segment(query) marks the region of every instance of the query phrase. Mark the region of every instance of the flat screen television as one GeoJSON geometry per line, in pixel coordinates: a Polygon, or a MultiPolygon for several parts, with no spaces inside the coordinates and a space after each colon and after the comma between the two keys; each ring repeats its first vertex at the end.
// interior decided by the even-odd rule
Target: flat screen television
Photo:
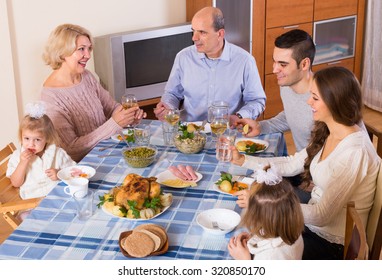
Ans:
{"type": "Polygon", "coordinates": [[[165,84],[169,76],[176,54],[182,49],[193,44],[192,35],[191,24],[186,23],[184,24],[174,25],[105,35],[94,38],[94,54],[95,70],[100,79],[101,84],[113,95],[116,101],[120,102],[121,96],[126,93],[134,93],[139,101],[159,97],[163,94],[165,84]]]}

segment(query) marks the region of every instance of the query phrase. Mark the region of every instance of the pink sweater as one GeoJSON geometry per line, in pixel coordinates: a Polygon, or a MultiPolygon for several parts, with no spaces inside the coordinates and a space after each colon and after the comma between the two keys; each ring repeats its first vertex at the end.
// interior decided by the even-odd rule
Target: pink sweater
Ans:
{"type": "Polygon", "coordinates": [[[111,117],[113,111],[118,104],[89,71],[85,71],[82,77],[82,81],[77,85],[65,88],[53,88],[43,87],[41,97],[41,99],[47,103],[47,114],[51,119],[62,141],[61,145],[71,157],[74,160],[78,162],[100,141],[108,138],[122,129],[111,117]]]}

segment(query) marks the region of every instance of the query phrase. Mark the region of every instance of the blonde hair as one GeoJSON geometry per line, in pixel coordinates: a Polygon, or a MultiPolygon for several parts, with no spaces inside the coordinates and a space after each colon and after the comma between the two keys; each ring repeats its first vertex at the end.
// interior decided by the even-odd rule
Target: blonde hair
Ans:
{"type": "Polygon", "coordinates": [[[68,24],[62,24],[55,28],[55,30],[51,33],[49,37],[43,55],[43,59],[47,66],[48,65],[54,70],[59,69],[64,61],[64,58],[71,55],[76,50],[77,36],[87,36],[93,46],[93,39],[90,32],[84,28],[78,25],[68,24]]]}
{"type": "Polygon", "coordinates": [[[268,185],[264,183],[258,183],[252,186],[247,210],[242,220],[242,225],[246,226],[252,235],[256,235],[265,239],[279,237],[287,244],[292,245],[300,236],[304,228],[304,220],[302,211],[299,200],[288,180],[283,179],[280,183],[273,185],[268,185]]]}
{"type": "Polygon", "coordinates": [[[55,144],[58,146],[60,142],[59,139],[58,135],[51,120],[50,119],[47,115],[43,115],[42,117],[38,118],[31,117],[30,115],[26,115],[22,120],[19,127],[19,139],[21,143],[22,141],[22,135],[23,131],[28,130],[41,133],[45,136],[47,147],[51,144],[55,144]]]}

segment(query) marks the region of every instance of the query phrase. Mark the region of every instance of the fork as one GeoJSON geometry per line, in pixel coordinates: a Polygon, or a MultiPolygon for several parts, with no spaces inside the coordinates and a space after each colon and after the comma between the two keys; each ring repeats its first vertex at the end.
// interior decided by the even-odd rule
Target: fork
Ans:
{"type": "Polygon", "coordinates": [[[107,149],[112,148],[118,145],[119,143],[120,142],[107,146],[100,148],[99,147],[99,151],[103,151],[107,149]]]}
{"type": "Polygon", "coordinates": [[[223,231],[225,230],[221,228],[216,221],[212,221],[212,225],[214,229],[218,229],[222,231],[223,231]]]}

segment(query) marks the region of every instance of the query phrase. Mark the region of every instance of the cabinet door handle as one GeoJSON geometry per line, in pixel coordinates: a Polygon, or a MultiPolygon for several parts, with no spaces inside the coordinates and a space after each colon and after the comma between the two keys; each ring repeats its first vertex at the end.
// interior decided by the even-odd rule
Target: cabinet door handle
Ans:
{"type": "Polygon", "coordinates": [[[342,61],[333,61],[335,62],[330,62],[326,64],[328,65],[333,65],[342,63],[342,61]]]}
{"type": "Polygon", "coordinates": [[[299,25],[290,25],[292,26],[288,26],[282,27],[285,29],[294,29],[299,27],[299,25]]]}

